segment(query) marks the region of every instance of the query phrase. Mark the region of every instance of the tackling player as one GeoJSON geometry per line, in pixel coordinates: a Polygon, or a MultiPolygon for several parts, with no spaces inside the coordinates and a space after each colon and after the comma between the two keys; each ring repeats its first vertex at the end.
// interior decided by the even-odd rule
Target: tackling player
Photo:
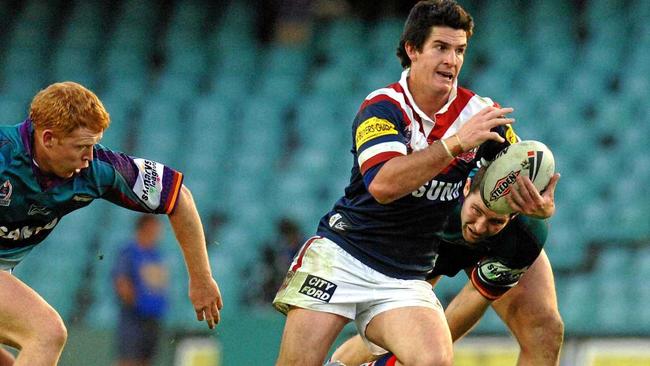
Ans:
{"type": "Polygon", "coordinates": [[[37,293],[11,274],[11,270],[38,244],[48,236],[64,215],[88,205],[95,199],[102,198],[132,210],[168,215],[171,224],[183,253],[189,276],[189,296],[200,322],[205,320],[211,329],[218,321],[222,300],[218,286],[212,277],[201,222],[190,191],[182,183],[183,177],[181,173],[154,161],[131,157],[119,152],[112,151],[98,144],[110,122],[109,115],[96,95],[81,85],[71,82],[51,84],[36,95],[31,104],[28,118],[19,125],[0,127],[0,260],[0,342],[21,349],[14,365],[56,365],[66,341],[67,331],[58,313],[37,293]]]}
{"type": "MultiPolygon", "coordinates": [[[[441,240],[439,254],[435,262],[434,270],[428,277],[429,282],[435,286],[442,275],[453,277],[464,268],[470,280],[445,309],[445,313],[454,342],[464,336],[480,319],[490,304],[514,334],[521,347],[518,365],[531,365],[550,366],[559,364],[559,356],[563,338],[563,324],[558,309],[552,272],[547,258],[542,249],[547,237],[547,224],[545,220],[518,215],[511,219],[508,215],[496,214],[484,205],[480,196],[479,189],[484,172],[483,167],[464,189],[465,198],[451,214],[439,236],[441,240]]],[[[332,356],[333,364],[355,366],[375,359],[358,335],[339,346],[332,356]]],[[[375,365],[392,365],[395,359],[392,353],[381,357],[375,365]]],[[[554,189],[558,177],[551,180],[549,188],[554,189]]]]}
{"type": "MultiPolygon", "coordinates": [[[[398,53],[405,70],[398,82],[371,93],[362,104],[352,126],[354,164],[350,184],[332,210],[321,219],[316,236],[307,241],[291,265],[284,283],[274,301],[274,306],[287,315],[277,365],[322,365],[333,341],[347,322],[355,319],[360,335],[381,353],[385,348],[396,354],[401,364],[449,365],[452,361],[452,340],[442,308],[425,279],[432,269],[432,261],[437,253],[435,234],[458,198],[468,173],[474,166],[478,146],[485,142],[509,143],[493,129],[505,129],[510,142],[515,141],[514,133],[506,126],[514,121],[505,117],[513,108],[500,108],[493,102],[457,85],[468,40],[474,31],[472,17],[453,0],[421,1],[414,6],[406,22],[398,53]]],[[[512,206],[524,213],[547,217],[555,211],[552,197],[533,190],[518,195],[512,206]]]]}

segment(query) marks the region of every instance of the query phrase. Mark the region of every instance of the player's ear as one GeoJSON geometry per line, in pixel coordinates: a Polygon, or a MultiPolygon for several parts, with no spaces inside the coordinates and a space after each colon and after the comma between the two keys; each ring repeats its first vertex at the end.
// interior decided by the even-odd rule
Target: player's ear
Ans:
{"type": "Polygon", "coordinates": [[[53,146],[55,138],[53,131],[49,129],[45,129],[38,134],[42,140],[42,142],[44,146],[49,148],[53,146]]]}
{"type": "Polygon", "coordinates": [[[464,197],[466,197],[468,196],[470,192],[471,182],[472,182],[471,178],[468,177],[466,180],[463,190],[464,197]]]}
{"type": "Polygon", "coordinates": [[[404,45],[404,48],[410,60],[413,61],[417,58],[418,51],[417,49],[411,42],[407,41],[406,41],[404,45]]]}

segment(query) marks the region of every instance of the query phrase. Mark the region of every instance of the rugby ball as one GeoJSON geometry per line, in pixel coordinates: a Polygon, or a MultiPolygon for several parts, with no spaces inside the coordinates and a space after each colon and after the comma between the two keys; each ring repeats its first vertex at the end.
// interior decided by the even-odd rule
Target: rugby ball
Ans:
{"type": "Polygon", "coordinates": [[[540,193],[548,184],[555,171],[555,161],[552,153],[546,145],[538,141],[530,140],[524,140],[509,146],[500,151],[492,162],[487,168],[480,186],[481,197],[486,206],[493,211],[500,214],[508,214],[513,212],[506,199],[516,181],[518,174],[528,176],[540,193]]]}

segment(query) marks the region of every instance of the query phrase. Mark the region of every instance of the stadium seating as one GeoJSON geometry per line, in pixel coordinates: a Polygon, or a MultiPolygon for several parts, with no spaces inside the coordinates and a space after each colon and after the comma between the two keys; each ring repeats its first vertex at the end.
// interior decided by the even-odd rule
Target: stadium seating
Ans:
{"type": "MultiPolygon", "coordinates": [[[[257,260],[259,246],[272,237],[276,218],[287,216],[297,219],[306,235],[313,233],[319,219],[340,195],[349,178],[351,122],[365,94],[397,80],[401,69],[394,53],[404,19],[392,13],[371,22],[351,17],[314,20],[314,37],[302,45],[262,43],[256,38],[256,15],[252,2],[242,0],[220,1],[217,5],[201,0],[156,1],[125,0],[110,8],[101,1],[75,1],[60,9],[47,1],[29,0],[11,11],[0,1],[0,16],[5,23],[0,38],[6,46],[0,53],[0,124],[15,124],[24,119],[33,94],[52,81],[75,80],[95,90],[109,110],[113,122],[103,141],[107,146],[154,159],[181,169],[204,217],[215,210],[227,211],[229,219],[210,251],[222,289],[235,309],[243,290],[237,286],[242,268],[257,260]]],[[[558,213],[552,220],[546,250],[557,272],[558,296],[568,335],[613,334],[650,336],[650,290],[634,284],[632,273],[649,273],[650,156],[645,152],[650,141],[650,108],[646,101],[650,83],[650,1],[628,0],[625,6],[607,0],[591,0],[582,5],[559,0],[527,2],[468,0],[478,26],[469,48],[461,83],[507,106],[515,106],[516,130],[522,138],[543,140],[553,151],[562,177],[556,193],[558,213]]],[[[84,318],[91,326],[111,328],[115,313],[109,278],[115,246],[129,234],[131,214],[95,203],[87,212],[63,220],[56,232],[17,271],[70,319],[81,305],[75,293],[85,286],[92,289],[91,317],[84,318]],[[97,240],[106,259],[98,262],[91,240],[97,240]],[[80,274],[89,268],[95,273],[86,279],[80,274]],[[72,284],[63,290],[58,283],[72,284]]],[[[173,283],[170,326],[182,328],[191,324],[183,264],[177,259],[172,267],[173,283]]],[[[491,334],[501,321],[490,313],[476,331],[491,334]]],[[[179,254],[168,228],[167,253],[176,259],[179,254]]],[[[450,298],[459,287],[440,288],[442,298],[450,298]]],[[[453,284],[465,283],[460,274],[453,284]]]]}

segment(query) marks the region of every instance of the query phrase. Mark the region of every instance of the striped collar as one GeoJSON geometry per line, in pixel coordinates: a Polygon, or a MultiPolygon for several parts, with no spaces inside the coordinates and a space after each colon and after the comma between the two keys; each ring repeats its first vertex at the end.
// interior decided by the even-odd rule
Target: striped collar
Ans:
{"type": "MultiPolygon", "coordinates": [[[[408,87],[407,79],[410,72],[410,68],[406,68],[402,73],[400,78],[399,83],[402,87],[407,98],[413,109],[420,117],[423,121],[427,121],[433,124],[436,122],[423,112],[415,102],[412,96],[408,87]]],[[[439,111],[434,114],[438,115],[444,113],[445,113],[456,98],[457,94],[457,87],[458,79],[455,79],[453,83],[452,89],[449,98],[447,102],[439,111]]]]}

